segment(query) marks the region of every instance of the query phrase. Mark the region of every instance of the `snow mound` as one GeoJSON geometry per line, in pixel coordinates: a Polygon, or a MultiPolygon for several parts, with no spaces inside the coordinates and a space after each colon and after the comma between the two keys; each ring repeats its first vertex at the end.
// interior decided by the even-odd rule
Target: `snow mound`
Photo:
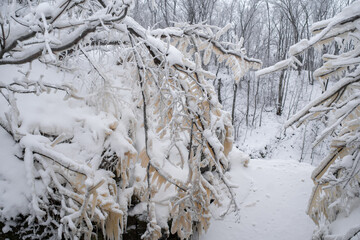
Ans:
{"type": "Polygon", "coordinates": [[[231,152],[230,152],[228,157],[231,164],[231,166],[235,166],[240,165],[247,167],[249,163],[250,159],[250,156],[247,154],[239,150],[238,148],[234,147],[231,152]]]}

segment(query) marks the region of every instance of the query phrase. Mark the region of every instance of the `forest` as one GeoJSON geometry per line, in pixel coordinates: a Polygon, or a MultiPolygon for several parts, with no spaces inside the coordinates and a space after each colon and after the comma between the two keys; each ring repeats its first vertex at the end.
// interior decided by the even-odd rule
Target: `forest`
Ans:
{"type": "Polygon", "coordinates": [[[234,239],[274,239],[355,240],[360,237],[360,0],[5,0],[0,3],[0,239],[189,239],[193,240],[234,239]]]}

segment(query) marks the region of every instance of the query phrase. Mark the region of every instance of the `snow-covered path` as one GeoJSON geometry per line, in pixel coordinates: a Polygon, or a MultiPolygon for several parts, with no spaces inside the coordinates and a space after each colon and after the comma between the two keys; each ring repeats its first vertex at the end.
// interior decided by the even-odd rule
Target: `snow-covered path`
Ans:
{"type": "Polygon", "coordinates": [[[290,160],[260,160],[256,159],[250,161],[248,168],[244,168],[240,163],[233,163],[230,173],[232,182],[240,186],[236,189],[237,195],[237,201],[241,209],[241,216],[240,223],[235,223],[235,216],[233,213],[227,216],[221,221],[213,220],[206,234],[201,237],[202,240],[275,240],[305,240],[311,238],[315,225],[305,212],[313,184],[310,176],[313,169],[311,165],[290,160]]]}

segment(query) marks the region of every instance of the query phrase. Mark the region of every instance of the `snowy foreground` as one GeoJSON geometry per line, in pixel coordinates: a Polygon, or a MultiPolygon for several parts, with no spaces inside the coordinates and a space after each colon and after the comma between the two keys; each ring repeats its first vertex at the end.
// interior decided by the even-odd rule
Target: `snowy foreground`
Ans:
{"type": "Polygon", "coordinates": [[[236,191],[238,204],[241,208],[241,216],[240,223],[236,223],[236,218],[234,214],[227,215],[224,220],[213,220],[206,234],[201,237],[202,240],[235,239],[239,239],[248,240],[252,239],[281,240],[302,240],[311,238],[315,225],[306,213],[307,204],[313,185],[313,183],[310,177],[313,168],[310,164],[297,162],[292,160],[268,160],[252,159],[246,169],[241,163],[233,162],[230,174],[232,182],[240,186],[236,191]]]}
{"type": "MultiPolygon", "coordinates": [[[[233,213],[225,217],[225,220],[213,220],[207,233],[200,238],[204,240],[233,239],[241,239],[245,240],[249,239],[285,240],[290,239],[297,240],[310,239],[315,226],[311,219],[305,213],[307,204],[313,185],[310,176],[314,167],[306,163],[299,163],[293,160],[266,160],[252,159],[246,169],[237,157],[232,156],[231,169],[229,173],[231,181],[235,184],[239,186],[236,190],[238,203],[241,208],[241,216],[240,223],[236,223],[236,218],[233,213]]],[[[13,218],[20,212],[27,213],[27,202],[26,195],[29,195],[27,188],[24,168],[21,161],[10,155],[5,155],[13,147],[5,132],[1,130],[1,157],[2,165],[11,166],[4,171],[5,167],[0,169],[0,175],[9,181],[0,180],[0,191],[3,195],[0,198],[0,206],[6,206],[1,213],[13,218]]]]}
{"type": "MultiPolygon", "coordinates": [[[[240,238],[244,240],[250,239],[285,240],[291,239],[296,240],[310,239],[315,226],[311,219],[305,213],[308,201],[313,185],[312,181],[310,177],[313,168],[310,164],[304,163],[299,163],[293,160],[268,160],[252,159],[246,169],[237,157],[233,156],[231,159],[231,169],[229,173],[231,181],[235,184],[239,186],[236,190],[237,196],[237,201],[241,209],[240,216],[240,223],[236,223],[236,218],[233,213],[225,217],[225,220],[213,220],[207,233],[201,237],[202,240],[235,239],[240,238]]],[[[6,169],[0,168],[0,175],[9,180],[8,182],[0,180],[0,191],[2,194],[0,205],[6,206],[1,213],[14,217],[20,212],[27,212],[27,202],[26,195],[30,194],[26,188],[26,182],[24,168],[20,161],[10,155],[5,155],[13,147],[5,132],[1,130],[1,160],[3,165],[9,166],[11,164],[15,166],[6,169]]]]}

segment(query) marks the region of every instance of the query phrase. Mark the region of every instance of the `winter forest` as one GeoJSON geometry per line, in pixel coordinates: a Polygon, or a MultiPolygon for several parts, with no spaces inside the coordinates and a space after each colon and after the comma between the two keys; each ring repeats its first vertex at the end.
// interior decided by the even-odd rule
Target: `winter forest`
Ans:
{"type": "Polygon", "coordinates": [[[360,238],[360,0],[2,0],[0,7],[0,239],[143,239],[147,240],[170,239],[213,240],[221,239],[262,240],[355,240],[360,238]]]}

